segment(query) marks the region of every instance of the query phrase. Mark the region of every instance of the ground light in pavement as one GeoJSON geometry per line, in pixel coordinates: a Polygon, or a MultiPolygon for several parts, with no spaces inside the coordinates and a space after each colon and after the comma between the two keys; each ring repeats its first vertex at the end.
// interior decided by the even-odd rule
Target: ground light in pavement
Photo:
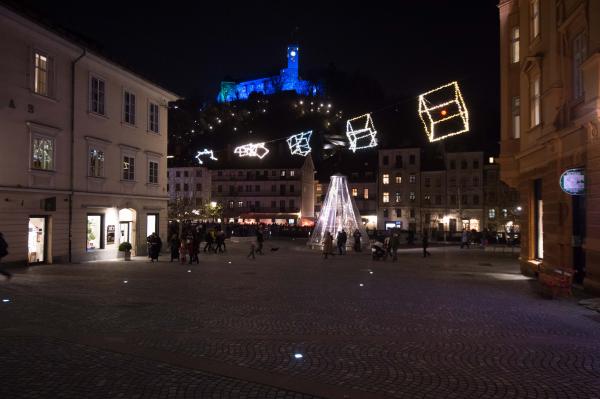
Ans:
{"type": "Polygon", "coordinates": [[[296,359],[302,359],[303,357],[303,355],[299,353],[295,353],[294,356],[296,359]]]}
{"type": "Polygon", "coordinates": [[[9,303],[10,301],[10,299],[6,298],[2,299],[2,302],[5,303],[9,303]]]}
{"type": "Polygon", "coordinates": [[[123,280],[123,283],[126,284],[128,283],[128,280],[123,280]]]}

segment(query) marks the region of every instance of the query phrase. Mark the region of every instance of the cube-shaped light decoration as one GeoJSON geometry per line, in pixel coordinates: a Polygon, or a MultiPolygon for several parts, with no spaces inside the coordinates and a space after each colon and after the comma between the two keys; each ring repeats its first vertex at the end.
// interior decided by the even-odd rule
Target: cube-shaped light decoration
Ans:
{"type": "Polygon", "coordinates": [[[265,147],[265,142],[260,143],[250,143],[240,146],[239,146],[234,149],[234,153],[241,157],[257,157],[261,159],[265,157],[270,151],[265,147]]]}
{"type": "Polygon", "coordinates": [[[455,81],[420,95],[418,99],[419,103],[418,111],[428,137],[430,142],[432,142],[440,140],[469,131],[469,117],[467,109],[459,87],[458,83],[455,81]]]}
{"type": "Polygon", "coordinates": [[[297,155],[306,156],[311,152],[310,141],[313,132],[311,131],[304,132],[297,134],[291,136],[287,138],[287,142],[292,155],[297,155]]]}
{"type": "Polygon", "coordinates": [[[375,129],[371,114],[366,114],[364,115],[347,120],[347,126],[346,135],[350,144],[349,148],[354,152],[358,149],[377,147],[377,141],[376,136],[377,132],[375,129]]]}

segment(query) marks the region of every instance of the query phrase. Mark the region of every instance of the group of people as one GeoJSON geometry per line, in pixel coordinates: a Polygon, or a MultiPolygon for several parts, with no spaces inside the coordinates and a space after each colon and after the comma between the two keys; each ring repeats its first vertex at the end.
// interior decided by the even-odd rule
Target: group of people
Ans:
{"type": "MultiPolygon", "coordinates": [[[[171,262],[177,259],[183,264],[187,262],[190,264],[194,263],[199,263],[199,258],[200,248],[202,241],[202,231],[194,230],[189,230],[180,238],[178,234],[173,234],[170,240],[169,244],[171,255],[171,262]]],[[[205,245],[203,249],[203,253],[222,253],[226,252],[226,234],[222,229],[213,228],[205,230],[204,239],[205,245]]]]}
{"type": "MultiPolygon", "coordinates": [[[[333,251],[333,236],[330,231],[326,231],[323,238],[323,255],[326,260],[329,255],[335,255],[333,251]]],[[[346,246],[348,239],[348,235],[344,229],[342,229],[337,233],[336,237],[336,241],[339,255],[344,255],[346,252],[346,246]]],[[[354,241],[353,246],[353,250],[356,252],[362,252],[362,247],[361,240],[362,234],[357,228],[353,233],[353,237],[354,241]]]]}

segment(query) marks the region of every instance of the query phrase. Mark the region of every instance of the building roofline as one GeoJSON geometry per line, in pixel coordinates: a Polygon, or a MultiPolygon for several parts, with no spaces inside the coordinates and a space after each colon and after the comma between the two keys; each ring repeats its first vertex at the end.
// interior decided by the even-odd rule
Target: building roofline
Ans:
{"type": "Polygon", "coordinates": [[[152,86],[153,89],[162,92],[161,94],[168,98],[169,101],[175,101],[183,98],[183,97],[165,88],[149,79],[144,77],[138,73],[93,49],[80,38],[76,34],[70,33],[56,26],[52,26],[48,23],[29,15],[24,11],[3,2],[0,5],[0,14],[20,24],[38,31],[38,33],[51,35],[65,46],[70,48],[71,51],[85,51],[86,55],[95,58],[97,62],[102,62],[129,75],[143,84],[152,86]]]}

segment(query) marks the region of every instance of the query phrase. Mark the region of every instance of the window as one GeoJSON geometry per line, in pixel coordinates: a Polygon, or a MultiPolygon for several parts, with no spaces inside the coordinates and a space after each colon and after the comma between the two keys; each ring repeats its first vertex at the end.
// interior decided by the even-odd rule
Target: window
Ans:
{"type": "Polygon", "coordinates": [[[363,191],[363,198],[368,200],[369,198],[369,192],[368,188],[364,188],[363,191]]]}
{"type": "Polygon", "coordinates": [[[388,209],[384,209],[383,212],[383,217],[386,218],[388,217],[388,209]]]}
{"type": "Polygon", "coordinates": [[[496,210],[493,208],[492,208],[488,210],[488,215],[489,219],[495,219],[496,215],[496,210]]]}
{"type": "Polygon", "coordinates": [[[452,205],[456,205],[456,197],[455,195],[451,195],[450,198],[450,202],[452,205]]]}
{"type": "Polygon", "coordinates": [[[541,103],[541,85],[540,76],[539,74],[532,77],[530,83],[530,107],[531,117],[530,126],[535,127],[541,123],[541,103]]]}
{"type": "Polygon", "coordinates": [[[285,200],[280,200],[280,211],[285,211],[285,200]]]}
{"type": "Polygon", "coordinates": [[[198,169],[197,171],[196,169],[196,177],[202,177],[202,170],[198,169]]]}
{"type": "Polygon", "coordinates": [[[461,169],[466,169],[468,168],[468,164],[466,160],[462,160],[461,163],[461,169]]]}
{"type": "Polygon", "coordinates": [[[101,115],[105,115],[105,81],[97,77],[93,76],[90,79],[90,111],[97,114],[101,115]]]}
{"type": "Polygon", "coordinates": [[[53,60],[46,55],[39,52],[35,52],[34,59],[34,92],[41,95],[46,96],[51,96],[51,85],[53,77],[51,68],[53,60]]]}
{"type": "Polygon", "coordinates": [[[146,235],[148,236],[154,233],[159,233],[158,224],[159,218],[159,214],[155,213],[151,213],[153,214],[147,214],[147,226],[146,235]]]}
{"type": "Polygon", "coordinates": [[[180,183],[176,183],[175,187],[175,191],[177,192],[181,191],[181,187],[180,183]]]}
{"type": "Polygon", "coordinates": [[[410,174],[409,178],[409,182],[412,183],[416,183],[416,175],[414,174],[410,174]]]}
{"type": "Polygon", "coordinates": [[[352,195],[353,197],[357,197],[358,195],[358,189],[356,188],[352,188],[352,195]]]}
{"type": "Polygon", "coordinates": [[[515,139],[519,139],[520,137],[520,97],[517,96],[512,98],[512,128],[513,138],[515,139]]]}
{"type": "Polygon", "coordinates": [[[436,187],[441,187],[441,178],[437,177],[439,178],[436,178],[436,187]]]}
{"type": "MultiPolygon", "coordinates": [[[[153,184],[158,184],[158,169],[159,165],[158,162],[154,161],[149,161],[149,162],[148,183],[153,184]]],[[[188,191],[187,189],[184,191],[188,191]]]]}
{"type": "Polygon", "coordinates": [[[246,192],[251,192],[252,190],[252,186],[250,185],[246,185],[246,186],[245,188],[246,192]]]}
{"type": "Polygon", "coordinates": [[[474,195],[473,198],[473,204],[475,205],[479,205],[479,195],[474,195]]]}
{"type": "Polygon", "coordinates": [[[98,149],[94,148],[89,148],[89,176],[94,177],[103,177],[104,169],[104,152],[98,149]]]}
{"type": "Polygon", "coordinates": [[[273,170],[271,172],[272,177],[275,177],[276,176],[276,172],[277,171],[273,170]]]}
{"type": "Polygon", "coordinates": [[[32,169],[49,170],[54,170],[54,150],[55,142],[53,138],[35,135],[32,140],[32,169]]]}
{"type": "Polygon", "coordinates": [[[196,191],[202,191],[202,185],[201,183],[197,183],[196,186],[196,191]]]}
{"type": "Polygon", "coordinates": [[[291,170],[289,173],[290,178],[291,177],[294,177],[295,175],[295,171],[291,170]]]}
{"type": "Polygon", "coordinates": [[[272,185],[271,188],[271,192],[276,192],[276,185],[272,185]]]}
{"type": "Polygon", "coordinates": [[[243,201],[238,201],[237,203],[237,207],[239,208],[243,208],[243,201]]]}
{"type": "Polygon", "coordinates": [[[186,182],[183,187],[184,187],[184,191],[187,192],[189,191],[189,186],[186,182]]]}
{"type": "Polygon", "coordinates": [[[401,194],[400,192],[396,192],[395,195],[395,202],[397,203],[401,202],[401,194]]]}
{"type": "Polygon", "coordinates": [[[416,197],[415,192],[410,192],[409,197],[410,201],[415,201],[416,197]]]}
{"type": "Polygon", "coordinates": [[[282,177],[285,177],[286,176],[286,172],[287,171],[283,170],[280,172],[280,176],[282,177]]]}
{"type": "Polygon", "coordinates": [[[180,171],[176,171],[176,177],[180,177],[181,175],[180,171]]]}
{"type": "Polygon", "coordinates": [[[218,193],[222,193],[222,185],[218,185],[217,187],[217,191],[218,193]]]}
{"type": "Polygon", "coordinates": [[[574,37],[572,44],[573,60],[572,58],[573,80],[573,98],[576,100],[582,98],[584,94],[583,83],[583,75],[582,71],[581,66],[586,57],[586,47],[585,36],[583,32],[581,32],[574,37]]]}
{"type": "Polygon", "coordinates": [[[468,203],[468,196],[466,195],[462,195],[461,198],[461,202],[463,206],[466,206],[468,203]]]}
{"type": "Polygon", "coordinates": [[[151,102],[149,104],[149,122],[148,120],[149,127],[148,127],[150,131],[157,133],[159,133],[159,105],[151,102]]]}
{"type": "Polygon", "coordinates": [[[202,205],[202,198],[195,198],[195,203],[197,207],[203,206],[202,205]]]}
{"type": "Polygon", "coordinates": [[[135,158],[130,156],[125,155],[127,156],[123,156],[123,167],[122,165],[123,171],[122,175],[123,180],[128,180],[132,181],[135,180],[135,158]]]}
{"type": "Polygon", "coordinates": [[[260,192],[260,185],[255,185],[255,192],[260,192]]]}
{"type": "Polygon", "coordinates": [[[450,163],[450,169],[456,169],[456,162],[455,160],[451,160],[450,163]]]}
{"type": "Polygon", "coordinates": [[[479,169],[479,160],[474,160],[473,163],[473,169],[479,169]]]}
{"type": "Polygon", "coordinates": [[[170,186],[167,182],[167,192],[170,192],[170,186]]]}
{"type": "Polygon", "coordinates": [[[441,205],[441,201],[442,197],[441,195],[436,195],[435,198],[435,204],[437,205],[441,205]]]}
{"type": "Polygon", "coordinates": [[[220,169],[217,173],[218,178],[219,177],[222,177],[222,172],[220,169]]]}
{"type": "Polygon", "coordinates": [[[409,157],[409,163],[410,165],[414,165],[415,163],[415,156],[416,155],[412,154],[409,157]]]}
{"type": "Polygon", "coordinates": [[[414,209],[410,209],[410,218],[415,218],[415,211],[414,209]]]}
{"type": "Polygon", "coordinates": [[[452,186],[456,186],[456,178],[452,177],[454,178],[450,178],[450,184],[448,185],[452,186]]]}
{"type": "Polygon", "coordinates": [[[384,185],[390,184],[389,183],[389,174],[383,174],[382,181],[384,185]]]}
{"type": "Polygon", "coordinates": [[[295,201],[294,199],[290,199],[289,202],[289,208],[292,212],[295,208],[295,201]]]}
{"type": "Polygon", "coordinates": [[[228,203],[228,207],[229,209],[233,209],[234,207],[234,201],[231,201],[231,199],[228,203]]]}
{"type": "Polygon", "coordinates": [[[186,171],[184,171],[184,177],[189,177],[189,173],[186,169],[186,171]]]}
{"type": "Polygon", "coordinates": [[[539,0],[532,0],[530,7],[530,13],[531,39],[532,41],[538,37],[540,33],[540,4],[539,0]]]}
{"type": "Polygon", "coordinates": [[[431,195],[429,194],[425,194],[424,197],[424,201],[428,203],[429,203],[431,199],[431,195]]]}
{"type": "Polygon", "coordinates": [[[401,208],[397,208],[395,209],[396,217],[400,218],[402,215],[402,213],[401,208]]]}
{"type": "Polygon", "coordinates": [[[520,60],[520,42],[519,44],[520,38],[520,31],[518,26],[516,26],[512,28],[511,35],[511,53],[510,55],[511,59],[511,63],[518,63],[520,60]]]}
{"type": "Polygon", "coordinates": [[[385,203],[389,203],[389,192],[385,192],[383,193],[382,202],[385,203]]]}
{"type": "Polygon", "coordinates": [[[135,116],[136,103],[135,105],[136,99],[135,94],[128,91],[124,91],[123,108],[123,118],[124,122],[131,125],[135,125],[136,119],[135,121],[136,115],[135,116]]]}
{"type": "Polygon", "coordinates": [[[276,207],[276,201],[271,201],[271,208],[275,209],[276,207]]]}
{"type": "Polygon", "coordinates": [[[428,188],[431,186],[431,178],[428,177],[424,179],[424,186],[428,188]]]}
{"type": "Polygon", "coordinates": [[[537,178],[534,182],[534,220],[534,230],[535,244],[534,251],[536,259],[544,259],[544,242],[543,238],[544,234],[543,217],[543,208],[542,185],[542,180],[537,178]]]}
{"type": "Polygon", "coordinates": [[[100,249],[104,248],[104,240],[103,233],[104,215],[98,214],[87,214],[87,242],[86,249],[89,250],[100,249]]]}
{"type": "Polygon", "coordinates": [[[389,164],[389,158],[386,154],[386,156],[383,156],[383,165],[386,166],[389,164]]]}
{"type": "Polygon", "coordinates": [[[402,180],[402,176],[400,175],[396,175],[395,178],[395,183],[397,184],[401,184],[402,180]]]}
{"type": "Polygon", "coordinates": [[[397,168],[402,168],[403,166],[403,160],[401,155],[396,155],[395,159],[395,163],[397,168]]]}

